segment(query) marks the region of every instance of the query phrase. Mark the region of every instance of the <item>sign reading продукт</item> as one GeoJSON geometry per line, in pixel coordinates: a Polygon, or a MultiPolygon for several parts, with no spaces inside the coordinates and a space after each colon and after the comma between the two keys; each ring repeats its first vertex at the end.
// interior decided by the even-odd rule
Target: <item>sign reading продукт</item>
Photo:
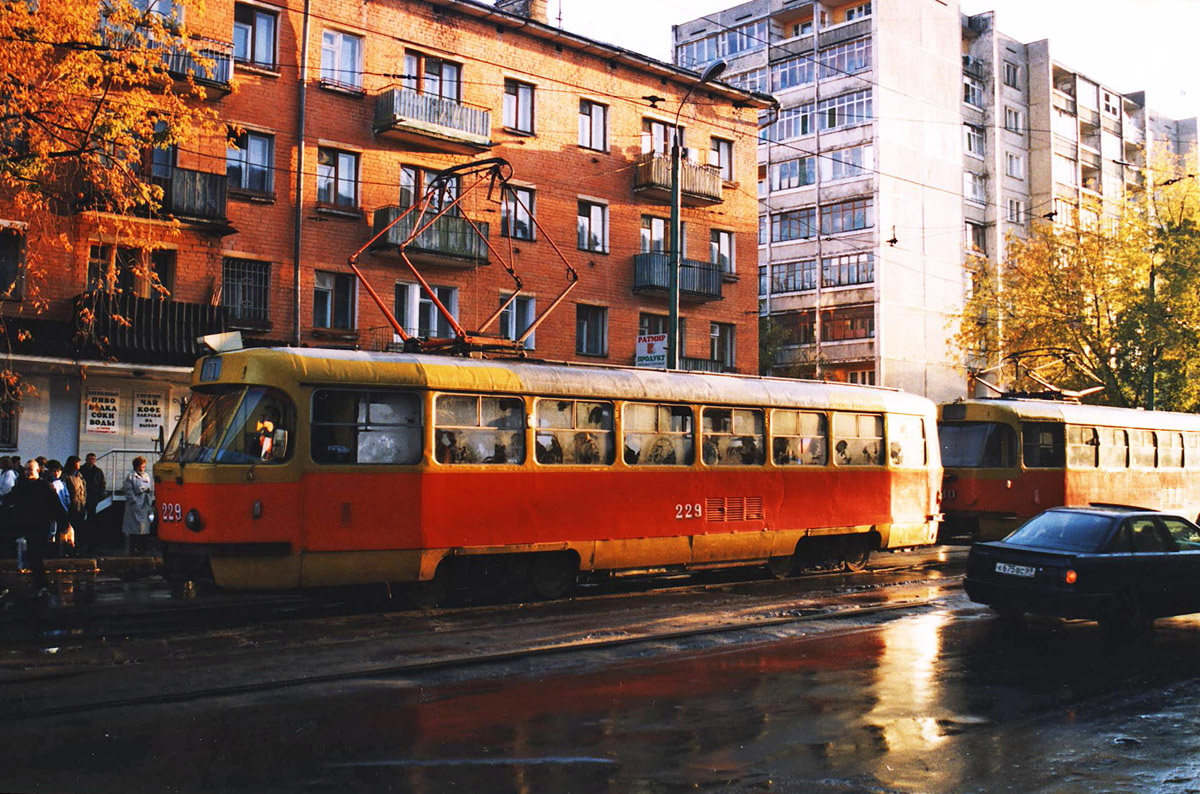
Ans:
{"type": "Polygon", "coordinates": [[[653,334],[651,335],[641,335],[637,336],[635,363],[637,367],[658,368],[666,369],[667,365],[667,334],[653,334]]]}

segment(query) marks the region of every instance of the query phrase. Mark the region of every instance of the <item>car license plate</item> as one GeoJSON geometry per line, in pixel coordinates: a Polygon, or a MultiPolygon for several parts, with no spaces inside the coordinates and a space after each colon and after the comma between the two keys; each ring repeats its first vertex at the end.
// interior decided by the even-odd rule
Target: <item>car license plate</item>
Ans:
{"type": "Polygon", "coordinates": [[[1002,562],[997,562],[994,570],[998,573],[1024,577],[1033,577],[1037,571],[1034,567],[1015,565],[1002,562]]]}

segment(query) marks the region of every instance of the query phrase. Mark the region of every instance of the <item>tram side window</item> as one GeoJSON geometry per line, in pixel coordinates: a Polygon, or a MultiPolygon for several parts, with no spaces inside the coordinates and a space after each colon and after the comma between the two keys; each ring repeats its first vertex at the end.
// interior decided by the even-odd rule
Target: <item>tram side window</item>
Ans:
{"type": "Polygon", "coordinates": [[[1126,430],[1114,428],[1098,428],[1100,443],[1099,453],[1100,457],[1100,467],[1107,469],[1123,469],[1128,467],[1128,455],[1129,445],[1126,430]]]}
{"type": "Polygon", "coordinates": [[[1200,433],[1188,432],[1184,434],[1185,451],[1185,464],[1188,469],[1195,469],[1200,468],[1200,433]]]}
{"type": "Polygon", "coordinates": [[[1067,426],[1067,442],[1068,462],[1069,468],[1096,468],[1098,459],[1099,441],[1095,427],[1067,426]]]}
{"type": "Polygon", "coordinates": [[[1065,462],[1064,425],[1046,422],[1029,422],[1022,426],[1023,460],[1026,468],[1062,468],[1065,462]]]}
{"type": "Polygon", "coordinates": [[[1013,428],[1006,424],[985,422],[965,422],[952,421],[939,423],[938,431],[942,462],[944,467],[981,468],[1011,468],[1017,466],[1017,439],[1013,428]]]}
{"type": "Polygon", "coordinates": [[[1149,468],[1156,468],[1156,443],[1154,431],[1146,430],[1129,430],[1130,444],[1130,467],[1149,468]]]}
{"type": "Polygon", "coordinates": [[[927,454],[924,421],[921,417],[897,415],[888,415],[888,426],[889,456],[892,465],[918,467],[927,464],[927,454]]]}
{"type": "Polygon", "coordinates": [[[765,462],[765,423],[763,410],[752,409],[704,408],[702,413],[704,438],[702,455],[705,465],[729,466],[734,465],[760,465],[765,462]]]}
{"type": "Polygon", "coordinates": [[[691,408],[682,406],[630,403],[624,407],[624,429],[623,433],[624,461],[631,465],[691,465],[694,461],[694,416],[691,408]]]}
{"type": "Polygon", "coordinates": [[[436,402],[435,445],[435,459],[442,464],[519,464],[525,461],[524,404],[521,399],[470,395],[439,395],[436,402]]]}
{"type": "Polygon", "coordinates": [[[820,413],[789,410],[775,410],[772,415],[773,459],[777,465],[804,465],[823,466],[828,464],[828,425],[826,416],[820,413]]]}
{"type": "Polygon", "coordinates": [[[416,393],[367,390],[318,390],[313,397],[311,452],[314,462],[321,464],[377,464],[412,465],[420,462],[422,455],[422,415],[420,398],[416,393]]]}
{"type": "Polygon", "coordinates": [[[843,413],[833,413],[834,461],[841,466],[883,465],[883,417],[878,415],[843,413]]]}
{"type": "Polygon", "coordinates": [[[1170,431],[1157,433],[1158,447],[1158,467],[1163,468],[1181,468],[1183,464],[1183,441],[1181,433],[1170,431]]]}
{"type": "Polygon", "coordinates": [[[537,430],[535,438],[537,462],[543,464],[603,465],[612,464],[615,459],[614,409],[612,403],[588,401],[543,399],[536,403],[537,430]]]}

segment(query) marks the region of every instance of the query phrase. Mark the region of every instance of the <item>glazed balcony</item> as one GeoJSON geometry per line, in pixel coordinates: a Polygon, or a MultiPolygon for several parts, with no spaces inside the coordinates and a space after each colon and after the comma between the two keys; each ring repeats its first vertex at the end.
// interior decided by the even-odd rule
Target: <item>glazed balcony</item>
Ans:
{"type": "MultiPolygon", "coordinates": [[[[489,250],[483,238],[489,237],[488,223],[475,222],[478,234],[466,219],[448,214],[437,218],[410,243],[406,250],[413,262],[453,268],[471,268],[489,264],[489,250]]],[[[380,253],[398,252],[401,244],[409,237],[418,221],[418,212],[413,211],[402,219],[374,244],[373,249],[380,253]]],[[[402,207],[390,206],[376,210],[373,217],[373,233],[377,234],[407,210],[402,207]]],[[[419,224],[423,226],[430,222],[431,212],[419,224]]]]}
{"type": "Polygon", "coordinates": [[[374,128],[376,135],[415,147],[429,150],[460,154],[476,154],[490,149],[491,114],[488,110],[403,88],[391,88],[376,97],[374,128]]]}
{"type": "MultiPolygon", "coordinates": [[[[723,183],[719,171],[714,167],[698,165],[684,158],[680,163],[681,204],[685,206],[709,206],[722,202],[723,183]]],[[[634,192],[640,197],[667,204],[671,203],[671,157],[648,152],[642,156],[635,171],[634,192]]]]}
{"type": "MultiPolygon", "coordinates": [[[[722,300],[723,273],[719,265],[698,260],[682,259],[678,280],[681,300],[696,302],[722,300]]],[[[653,252],[634,255],[634,292],[652,291],[666,293],[670,286],[670,255],[665,253],[653,252]]]]}

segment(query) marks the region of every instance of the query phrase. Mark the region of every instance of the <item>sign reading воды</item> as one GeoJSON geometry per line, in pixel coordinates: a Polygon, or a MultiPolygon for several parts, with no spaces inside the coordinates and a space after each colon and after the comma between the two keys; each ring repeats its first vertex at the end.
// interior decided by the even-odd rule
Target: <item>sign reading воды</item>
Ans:
{"type": "Polygon", "coordinates": [[[667,369],[667,334],[652,334],[637,336],[635,366],[640,367],[667,369]]]}
{"type": "Polygon", "coordinates": [[[85,416],[85,433],[115,434],[119,432],[119,418],[120,400],[119,393],[114,390],[91,389],[87,392],[85,416]]]}
{"type": "Polygon", "coordinates": [[[163,393],[149,392],[135,392],[134,397],[133,433],[139,435],[157,436],[165,424],[165,402],[163,393]]]}

